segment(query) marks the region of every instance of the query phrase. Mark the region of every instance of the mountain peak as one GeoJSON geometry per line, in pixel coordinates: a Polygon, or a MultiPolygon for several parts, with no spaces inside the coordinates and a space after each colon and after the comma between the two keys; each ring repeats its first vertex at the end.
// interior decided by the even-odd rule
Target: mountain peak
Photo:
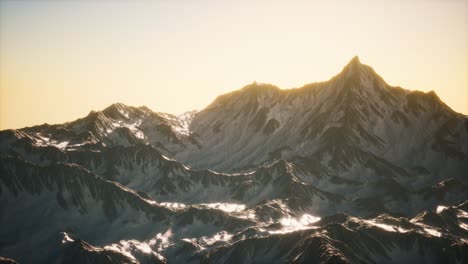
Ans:
{"type": "Polygon", "coordinates": [[[281,89],[276,86],[271,84],[265,83],[260,83],[254,82],[252,83],[247,85],[242,88],[241,91],[246,92],[244,93],[250,96],[252,95],[256,96],[273,92],[278,91],[281,89]]]}
{"type": "Polygon", "coordinates": [[[129,114],[134,108],[135,107],[128,106],[122,103],[115,103],[102,110],[101,112],[106,116],[118,119],[120,117],[124,117],[128,119],[129,118],[129,114]]]}
{"type": "Polygon", "coordinates": [[[349,65],[356,65],[361,64],[360,60],[358,56],[354,56],[350,61],[348,64],[349,65]]]}
{"type": "Polygon", "coordinates": [[[362,65],[358,56],[356,56],[352,58],[346,66],[345,66],[343,71],[346,72],[355,72],[357,70],[361,69],[361,67],[362,65]]]}
{"type": "Polygon", "coordinates": [[[123,103],[117,102],[118,103],[114,103],[110,105],[106,108],[103,110],[108,109],[122,109],[129,108],[129,106],[128,106],[123,103]]]}
{"type": "Polygon", "coordinates": [[[339,74],[333,77],[339,79],[344,78],[349,81],[355,86],[361,85],[361,78],[370,79],[380,79],[382,82],[386,82],[373,70],[373,68],[365,64],[362,64],[358,56],[354,56],[348,63],[339,74]]]}
{"type": "Polygon", "coordinates": [[[265,89],[280,89],[274,85],[266,83],[259,83],[255,81],[252,83],[247,85],[242,88],[244,90],[248,90],[265,89]]]}

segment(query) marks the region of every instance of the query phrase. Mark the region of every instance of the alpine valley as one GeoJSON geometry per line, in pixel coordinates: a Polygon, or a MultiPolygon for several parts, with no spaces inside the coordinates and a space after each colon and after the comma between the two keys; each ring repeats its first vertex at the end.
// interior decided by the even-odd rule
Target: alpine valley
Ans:
{"type": "Polygon", "coordinates": [[[133,107],[118,103],[74,121],[55,125],[46,125],[0,131],[0,257],[0,263],[133,263],[468,263],[468,116],[453,111],[433,92],[426,93],[390,86],[370,67],[362,64],[356,56],[339,73],[328,81],[308,84],[300,88],[283,89],[267,84],[253,83],[239,90],[220,96],[205,109],[178,115],[154,112],[146,107],[133,107]]]}

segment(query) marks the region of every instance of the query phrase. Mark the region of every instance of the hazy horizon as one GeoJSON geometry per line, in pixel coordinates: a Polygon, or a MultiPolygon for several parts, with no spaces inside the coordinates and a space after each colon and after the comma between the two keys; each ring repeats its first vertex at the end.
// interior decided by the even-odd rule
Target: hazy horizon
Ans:
{"type": "Polygon", "coordinates": [[[299,87],[312,82],[326,81],[341,71],[351,58],[357,55],[363,64],[371,66],[389,85],[427,92],[434,90],[445,103],[457,112],[468,114],[468,1],[414,1],[370,1],[318,3],[311,1],[292,1],[287,4],[277,1],[242,1],[234,3],[211,1],[190,2],[144,1],[133,2],[117,1],[100,2],[82,1],[0,1],[0,129],[18,128],[46,123],[61,123],[85,116],[92,110],[99,110],[118,102],[133,106],[146,106],[155,111],[177,114],[192,110],[201,110],[220,95],[238,89],[254,81],[273,84],[283,89],[299,87]]]}

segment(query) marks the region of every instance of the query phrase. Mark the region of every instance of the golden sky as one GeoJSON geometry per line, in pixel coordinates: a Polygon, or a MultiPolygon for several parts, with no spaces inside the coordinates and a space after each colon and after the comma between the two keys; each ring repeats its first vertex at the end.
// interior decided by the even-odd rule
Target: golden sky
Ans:
{"type": "Polygon", "coordinates": [[[454,110],[468,115],[468,0],[325,1],[245,1],[189,0],[133,1],[113,0],[103,1],[0,1],[0,129],[15,128],[46,123],[60,123],[84,116],[91,110],[100,110],[115,102],[138,106],[145,105],[154,110],[176,114],[205,107],[217,96],[242,87],[254,81],[274,84],[282,88],[298,87],[307,83],[326,80],[338,73],[353,56],[358,55],[362,63],[371,65],[389,84],[415,90],[428,91],[433,90],[454,110]]]}

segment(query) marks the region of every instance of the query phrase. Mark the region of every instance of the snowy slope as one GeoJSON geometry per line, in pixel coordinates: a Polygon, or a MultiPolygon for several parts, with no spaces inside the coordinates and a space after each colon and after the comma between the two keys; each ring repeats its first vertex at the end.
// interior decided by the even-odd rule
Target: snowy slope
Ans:
{"type": "Polygon", "coordinates": [[[169,154],[184,149],[185,144],[192,144],[193,139],[188,130],[188,125],[196,112],[192,111],[179,116],[163,113],[155,113],[145,107],[132,107],[116,103],[99,112],[91,111],[88,116],[65,124],[51,125],[46,124],[17,130],[7,130],[1,132],[2,143],[1,147],[5,152],[7,148],[21,149],[25,145],[31,145],[37,147],[55,147],[65,151],[70,151],[87,149],[97,151],[104,147],[113,146],[129,146],[137,144],[150,144],[169,154]]]}

